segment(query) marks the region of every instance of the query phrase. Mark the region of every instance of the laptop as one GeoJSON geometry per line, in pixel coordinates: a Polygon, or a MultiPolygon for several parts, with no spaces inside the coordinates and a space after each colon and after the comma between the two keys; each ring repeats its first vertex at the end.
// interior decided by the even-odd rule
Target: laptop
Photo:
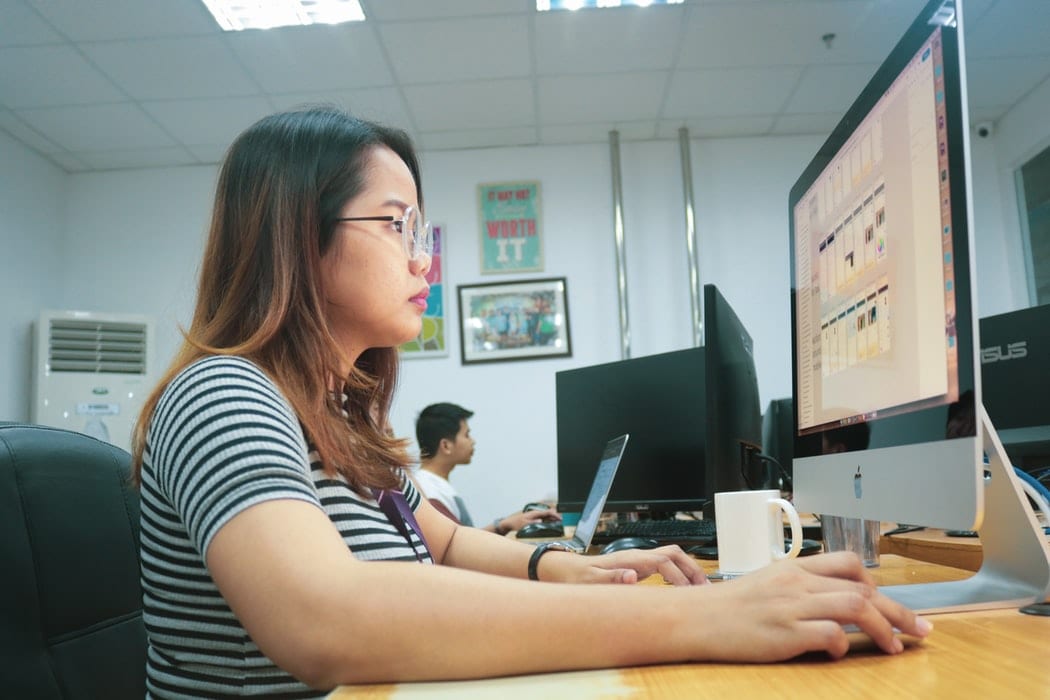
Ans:
{"type": "Polygon", "coordinates": [[[610,440],[605,446],[598,468],[582,512],[572,538],[556,541],[579,553],[585,553],[590,546],[598,526],[600,517],[612,486],[615,475],[625,450],[629,435],[625,434],[610,440]]]}

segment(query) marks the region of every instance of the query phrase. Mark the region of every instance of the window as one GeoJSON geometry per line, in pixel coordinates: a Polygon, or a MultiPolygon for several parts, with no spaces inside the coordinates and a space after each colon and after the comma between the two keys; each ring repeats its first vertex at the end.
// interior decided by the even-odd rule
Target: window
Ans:
{"type": "Polygon", "coordinates": [[[1030,294],[1035,305],[1050,303],[1050,146],[1021,167],[1017,174],[1020,205],[1020,216],[1022,231],[1026,239],[1026,248],[1030,294]]]}

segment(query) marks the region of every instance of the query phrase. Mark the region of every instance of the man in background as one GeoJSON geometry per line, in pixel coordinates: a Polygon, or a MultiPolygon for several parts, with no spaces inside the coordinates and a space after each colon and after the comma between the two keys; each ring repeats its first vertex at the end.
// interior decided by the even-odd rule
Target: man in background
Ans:
{"type": "MultiPolygon", "coordinates": [[[[470,433],[468,420],[474,412],[452,403],[437,403],[428,406],[421,411],[416,422],[416,434],[420,452],[420,467],[415,472],[416,481],[426,496],[437,509],[460,524],[476,527],[464,502],[449,481],[449,476],[456,466],[470,463],[474,454],[475,442],[470,433]]],[[[526,524],[547,520],[561,520],[554,509],[545,508],[527,509],[497,519],[481,528],[502,535],[514,530],[519,530],[526,524]]]]}

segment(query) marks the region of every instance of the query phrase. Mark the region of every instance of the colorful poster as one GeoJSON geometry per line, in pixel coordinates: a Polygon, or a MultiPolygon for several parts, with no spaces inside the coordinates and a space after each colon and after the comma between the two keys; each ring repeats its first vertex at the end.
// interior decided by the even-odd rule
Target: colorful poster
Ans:
{"type": "Polygon", "coordinates": [[[540,182],[521,182],[479,185],[478,189],[480,224],[481,229],[480,242],[481,274],[539,271],[543,269],[542,242],[539,219],[540,213],[540,182]]]}
{"type": "Polygon", "coordinates": [[[443,269],[443,249],[445,244],[442,225],[433,224],[433,246],[431,266],[425,278],[430,286],[427,309],[422,318],[422,328],[418,337],[402,345],[400,349],[402,358],[427,357],[442,357],[448,355],[445,325],[445,289],[443,269]]]}

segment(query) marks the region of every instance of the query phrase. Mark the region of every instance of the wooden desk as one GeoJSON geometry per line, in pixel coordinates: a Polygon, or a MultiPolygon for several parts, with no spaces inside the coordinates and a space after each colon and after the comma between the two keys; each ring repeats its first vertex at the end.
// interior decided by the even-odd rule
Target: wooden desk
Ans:
{"type": "Polygon", "coordinates": [[[977,571],[980,567],[983,557],[980,539],[975,537],[948,537],[943,529],[927,529],[880,538],[880,553],[885,554],[895,554],[905,557],[962,569],[969,571],[977,571]]]}
{"type": "Polygon", "coordinates": [[[945,534],[944,530],[928,528],[927,529],[880,538],[880,553],[885,554],[894,554],[906,557],[976,572],[980,568],[983,558],[982,547],[979,537],[951,537],[945,534]]]}
{"type": "MultiPolygon", "coordinates": [[[[707,663],[684,664],[531,675],[473,681],[354,686],[340,687],[329,696],[333,699],[370,698],[482,699],[495,697],[507,700],[564,697],[586,700],[602,698],[671,698],[760,697],[810,700],[931,698],[972,697],[1005,698],[1050,698],[1050,617],[1029,616],[1010,609],[1004,610],[930,615],[935,629],[925,641],[893,657],[877,651],[855,651],[837,662],[817,653],[781,663],[764,665],[707,663]]],[[[881,585],[964,579],[971,572],[887,554],[881,557],[882,565],[871,571],[881,585]]],[[[707,570],[714,570],[716,562],[703,562],[707,570]]],[[[659,581],[648,579],[642,583],[660,585],[659,581]]]]}

